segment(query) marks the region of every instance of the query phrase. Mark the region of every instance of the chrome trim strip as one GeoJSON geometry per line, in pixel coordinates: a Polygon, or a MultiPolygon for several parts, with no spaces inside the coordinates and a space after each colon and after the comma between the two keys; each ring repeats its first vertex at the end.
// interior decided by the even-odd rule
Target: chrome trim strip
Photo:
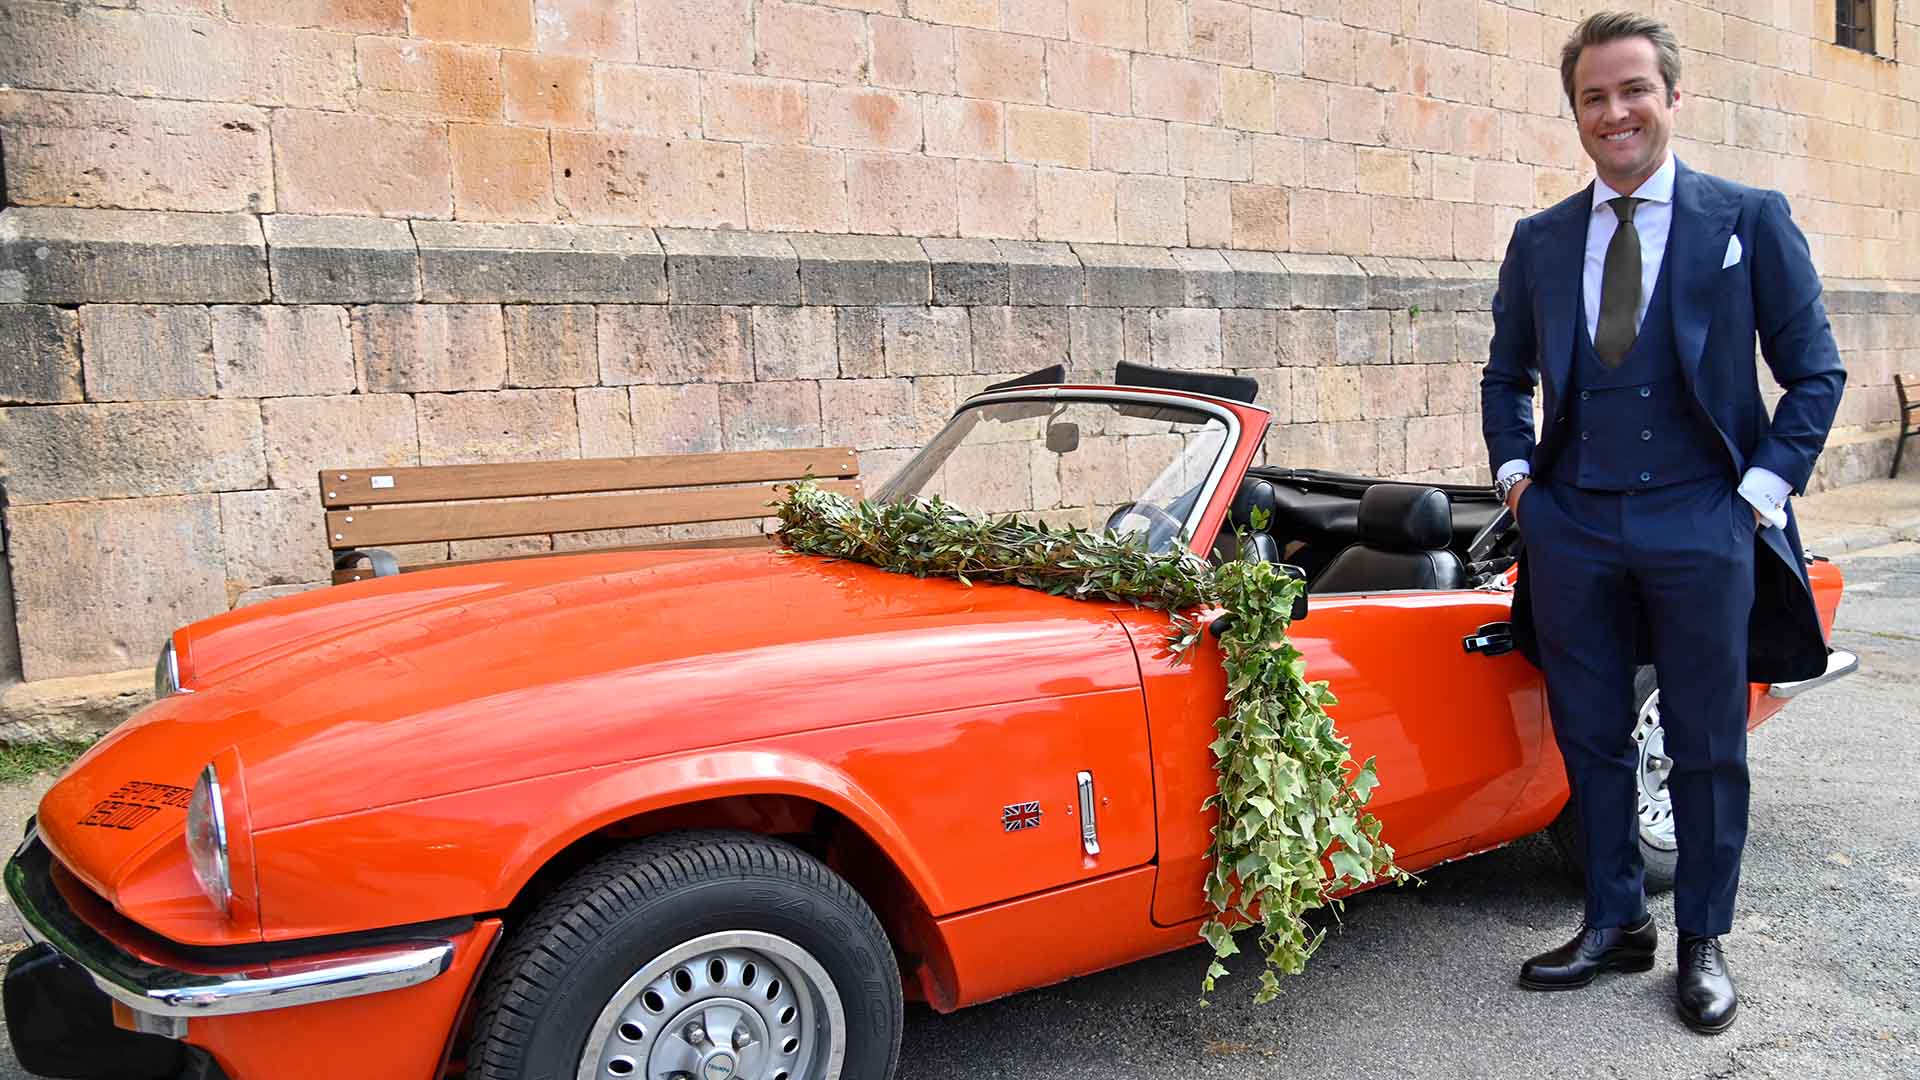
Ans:
{"type": "Polygon", "coordinates": [[[1773,684],[1767,691],[1768,696],[1781,699],[1790,699],[1805,691],[1824,685],[1854,672],[1859,668],[1858,656],[1844,649],[1831,649],[1828,655],[1826,672],[1811,679],[1773,684]]]}
{"type": "MultiPolygon", "coordinates": [[[[1189,552],[1197,529],[1239,444],[1241,429],[1239,418],[1234,412],[1210,398],[1185,396],[1186,392],[1155,393],[1124,389],[1100,389],[1014,388],[1008,390],[975,394],[955,410],[954,417],[972,406],[1026,400],[1054,401],[1065,400],[1113,401],[1148,403],[1197,411],[1218,419],[1227,427],[1226,439],[1204,483],[1194,507],[1183,524],[1183,536],[1188,540],[1189,552]]],[[[925,446],[900,469],[905,473],[926,450],[925,446]]]]}
{"type": "Polygon", "coordinates": [[[1080,771],[1077,775],[1078,799],[1081,822],[1081,835],[1084,853],[1090,856],[1098,856],[1100,851],[1094,794],[1093,775],[1088,771],[1080,771]]]}
{"type": "Polygon", "coordinates": [[[277,960],[230,969],[190,971],[150,963],[124,950],[80,919],[60,899],[43,869],[31,868],[26,863],[52,860],[35,832],[5,867],[4,883],[30,938],[47,944],[86,970],[102,991],[135,1012],[156,1017],[186,1018],[251,1013],[361,996],[418,985],[443,974],[452,965],[453,943],[447,939],[405,942],[277,960]]]}

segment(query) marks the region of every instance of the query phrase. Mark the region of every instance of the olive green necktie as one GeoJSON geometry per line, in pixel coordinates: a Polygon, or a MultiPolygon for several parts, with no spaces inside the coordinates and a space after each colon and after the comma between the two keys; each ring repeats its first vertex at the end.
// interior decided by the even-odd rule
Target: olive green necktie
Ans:
{"type": "Polygon", "coordinates": [[[1642,265],[1640,238],[1633,221],[1634,212],[1641,199],[1621,196],[1608,201],[1620,222],[1607,248],[1603,268],[1600,310],[1594,338],[1595,349],[1603,365],[1609,369],[1618,368],[1637,337],[1637,315],[1641,297],[1642,265]]]}

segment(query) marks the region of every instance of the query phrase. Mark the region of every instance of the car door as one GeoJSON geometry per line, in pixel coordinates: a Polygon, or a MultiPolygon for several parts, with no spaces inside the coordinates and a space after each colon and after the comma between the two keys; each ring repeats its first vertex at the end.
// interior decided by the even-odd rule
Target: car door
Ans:
{"type": "MultiPolygon", "coordinates": [[[[1496,831],[1550,748],[1540,676],[1518,652],[1468,646],[1484,627],[1508,621],[1511,593],[1474,591],[1315,595],[1307,618],[1294,624],[1290,636],[1305,658],[1308,679],[1328,681],[1339,702],[1329,710],[1358,762],[1374,756],[1380,783],[1370,805],[1403,867],[1418,868],[1469,850],[1496,831]]],[[[1188,660],[1175,659],[1166,648],[1167,619],[1160,612],[1126,611],[1118,615],[1129,630],[1141,665],[1153,755],[1160,863],[1154,906],[1154,921],[1165,926],[1209,914],[1203,886],[1215,813],[1200,808],[1217,785],[1209,744],[1215,736],[1214,720],[1225,711],[1225,686],[1217,645],[1209,634],[1188,660]]]]}

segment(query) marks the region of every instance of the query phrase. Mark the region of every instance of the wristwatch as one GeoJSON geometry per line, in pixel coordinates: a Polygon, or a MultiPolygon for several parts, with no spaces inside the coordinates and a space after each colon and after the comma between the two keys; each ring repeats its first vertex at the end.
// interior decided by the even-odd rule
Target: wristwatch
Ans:
{"type": "Polygon", "coordinates": [[[1513,489],[1522,481],[1530,478],[1530,472],[1517,472],[1497,481],[1494,486],[1495,493],[1503,505],[1508,504],[1513,489]]]}

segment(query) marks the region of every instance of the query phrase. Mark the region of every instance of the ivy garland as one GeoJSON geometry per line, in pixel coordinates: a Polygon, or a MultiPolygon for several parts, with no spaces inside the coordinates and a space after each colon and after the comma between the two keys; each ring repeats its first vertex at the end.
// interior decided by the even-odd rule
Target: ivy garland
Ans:
{"type": "Polygon", "coordinates": [[[1265,562],[1232,560],[1210,568],[1186,551],[1150,552],[1128,537],[1007,517],[979,518],[936,497],[882,505],[825,491],[809,480],[796,483],[775,505],[781,542],[796,552],[857,561],[900,573],[1014,584],[1075,598],[1106,598],[1170,613],[1169,648],[1187,657],[1205,630],[1198,609],[1221,606],[1228,617],[1219,639],[1229,707],[1212,745],[1219,788],[1199,809],[1218,808],[1206,890],[1213,912],[1200,931],[1215,953],[1202,982],[1204,994],[1228,971],[1222,961],[1239,951],[1231,930],[1246,923],[1259,926],[1258,943],[1266,959],[1255,1001],[1270,1001],[1281,991],[1277,974],[1299,974],[1326,934],[1304,921],[1307,911],[1339,902],[1332,894],[1387,878],[1407,880],[1380,834],[1380,821],[1364,809],[1377,783],[1373,758],[1357,766],[1325,707],[1336,702],[1324,682],[1306,682],[1304,659],[1286,638],[1294,601],[1305,585],[1265,562]]]}

